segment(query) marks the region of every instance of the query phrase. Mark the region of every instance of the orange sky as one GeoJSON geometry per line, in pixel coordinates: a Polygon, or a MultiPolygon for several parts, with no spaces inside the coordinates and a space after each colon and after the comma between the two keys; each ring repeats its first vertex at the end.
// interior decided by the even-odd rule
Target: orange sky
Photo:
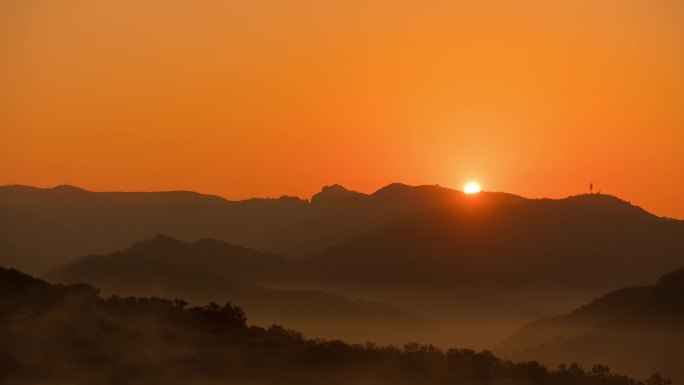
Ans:
{"type": "Polygon", "coordinates": [[[439,184],[460,189],[467,179],[477,179],[486,190],[501,190],[532,197],[559,197],[586,191],[589,183],[661,215],[684,218],[684,4],[681,0],[465,1],[340,0],[158,1],[15,1],[0,1],[0,182],[48,186],[67,183],[94,190],[151,190],[188,189],[237,199],[255,196],[311,195],[325,184],[338,183],[367,193],[394,181],[412,184],[439,184]]]}

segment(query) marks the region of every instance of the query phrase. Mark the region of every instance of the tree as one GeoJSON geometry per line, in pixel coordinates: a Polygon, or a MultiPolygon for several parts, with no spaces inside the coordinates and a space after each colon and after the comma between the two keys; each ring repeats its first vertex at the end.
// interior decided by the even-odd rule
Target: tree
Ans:
{"type": "Polygon", "coordinates": [[[650,378],[648,378],[645,382],[646,385],[671,385],[672,383],[672,379],[663,377],[661,373],[659,372],[655,372],[657,373],[652,374],[650,378]]]}
{"type": "Polygon", "coordinates": [[[610,373],[610,369],[608,366],[600,364],[595,364],[591,369],[591,374],[598,377],[607,377],[610,373]]]}

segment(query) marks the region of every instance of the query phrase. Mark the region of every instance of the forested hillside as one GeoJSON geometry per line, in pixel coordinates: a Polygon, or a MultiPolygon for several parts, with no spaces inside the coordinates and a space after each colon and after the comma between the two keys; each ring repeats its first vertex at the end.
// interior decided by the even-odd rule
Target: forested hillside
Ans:
{"type": "MultiPolygon", "coordinates": [[[[574,365],[551,371],[535,362],[515,363],[499,359],[487,351],[479,352],[461,349],[440,350],[432,346],[409,343],[403,346],[351,345],[339,340],[310,340],[296,331],[275,325],[268,328],[249,326],[247,316],[241,308],[231,304],[188,307],[185,301],[154,298],[100,298],[96,289],[88,285],[54,286],[16,271],[2,268],[0,274],[0,382],[8,384],[51,383],[144,384],[214,384],[232,382],[251,384],[291,384],[314,383],[339,384],[543,384],[576,385],[585,384],[636,385],[644,383],[611,373],[604,366],[596,366],[588,371],[574,365]]],[[[668,383],[657,374],[644,384],[658,385],[668,383]]]]}

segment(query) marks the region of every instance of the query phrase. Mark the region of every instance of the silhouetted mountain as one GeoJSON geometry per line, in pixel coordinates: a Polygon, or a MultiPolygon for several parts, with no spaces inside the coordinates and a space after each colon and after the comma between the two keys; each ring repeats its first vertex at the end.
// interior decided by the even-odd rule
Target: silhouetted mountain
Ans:
{"type": "MultiPolygon", "coordinates": [[[[0,241],[31,254],[47,258],[46,267],[34,271],[41,274],[52,266],[72,260],[75,256],[109,252],[161,233],[187,241],[193,241],[204,238],[213,238],[248,247],[284,255],[300,255],[320,251],[352,237],[379,227],[405,215],[433,208],[462,204],[470,200],[463,193],[437,186],[411,186],[392,184],[370,195],[349,191],[338,185],[326,187],[312,198],[311,202],[292,197],[230,201],[218,197],[183,191],[165,192],[90,192],[71,186],[63,186],[47,189],[24,186],[0,186],[0,241]]],[[[480,199],[506,203],[521,202],[523,198],[507,194],[481,193],[480,199]]]]}
{"type": "Polygon", "coordinates": [[[546,364],[555,365],[561,362],[572,362],[587,363],[597,359],[621,371],[635,376],[654,371],[666,371],[678,383],[684,380],[684,369],[681,364],[684,353],[684,268],[662,276],[655,286],[630,287],[612,292],[567,314],[541,320],[528,324],[504,341],[497,350],[501,353],[515,359],[541,358],[546,364]]]}
{"type": "Polygon", "coordinates": [[[356,202],[365,202],[369,197],[368,195],[354,191],[349,190],[338,184],[336,184],[329,186],[324,186],[322,191],[312,196],[311,203],[315,205],[338,204],[345,202],[343,201],[356,202]]]}
{"type": "Polygon", "coordinates": [[[356,340],[384,329],[390,330],[415,326],[417,322],[401,310],[382,303],[348,299],[344,297],[312,290],[277,290],[255,285],[257,272],[264,271],[279,272],[286,262],[284,257],[252,250],[213,240],[204,240],[188,243],[165,236],[159,235],[151,240],[140,242],[125,250],[109,254],[84,257],[67,265],[61,265],[51,270],[45,277],[49,282],[69,284],[83,282],[97,286],[108,294],[131,296],[182,297],[193,303],[224,302],[229,300],[241,303],[257,323],[266,324],[281,322],[296,326],[313,335],[322,337],[336,336],[356,340]]]}
{"type": "Polygon", "coordinates": [[[310,279],[317,279],[321,282],[350,282],[367,285],[412,285],[509,287],[513,285],[533,287],[555,286],[560,287],[615,287],[651,281],[661,273],[684,265],[684,222],[656,217],[635,206],[608,195],[582,195],[559,200],[528,200],[513,204],[489,204],[483,201],[484,196],[474,195],[468,205],[454,205],[408,215],[383,227],[360,235],[318,254],[295,261],[299,270],[310,279]]]}
{"type": "MultiPolygon", "coordinates": [[[[171,243],[164,253],[133,249],[107,256],[88,258],[61,268],[48,277],[56,282],[91,282],[110,292],[129,290],[130,295],[187,295],[201,302],[218,299],[215,293],[237,291],[233,286],[284,289],[302,289],[336,293],[353,298],[373,299],[396,306],[431,322],[426,327],[392,330],[391,342],[406,338],[437,343],[458,343],[478,348],[490,346],[529,320],[557,313],[613,288],[650,282],[662,273],[684,265],[684,222],[657,217],[610,195],[581,195],[558,200],[525,200],[499,193],[467,195],[433,186],[412,187],[391,185],[371,195],[361,195],[335,187],[326,190],[328,208],[308,224],[321,223],[321,228],[311,231],[331,239],[337,234],[352,234],[354,224],[363,222],[360,218],[375,218],[375,228],[319,253],[297,258],[288,258],[207,240],[191,243],[171,243]],[[115,270],[108,258],[118,260],[115,270]],[[402,210],[414,213],[396,216],[402,210]],[[437,208],[425,207],[431,201],[437,208]]],[[[339,329],[323,331],[313,316],[307,324],[303,313],[290,323],[309,331],[353,337],[339,329]]],[[[245,299],[242,303],[257,317],[262,317],[270,306],[253,310],[249,307],[261,301],[245,299]]],[[[299,202],[312,212],[322,203],[299,202]]],[[[281,234],[299,233],[291,227],[281,234]]],[[[283,313],[271,316],[286,320],[283,313]]]]}
{"type": "Polygon", "coordinates": [[[275,325],[267,329],[247,325],[247,316],[242,309],[229,303],[221,307],[214,303],[201,307],[187,307],[185,301],[154,298],[112,297],[106,300],[99,297],[96,289],[87,285],[53,286],[13,270],[0,268],[0,380],[3,384],[56,383],[109,384],[205,384],[228,383],[259,384],[302,384],[311,383],[340,384],[470,384],[474,385],[499,383],[543,385],[665,385],[662,377],[654,376],[647,384],[609,373],[605,367],[598,365],[588,372],[576,366],[551,372],[536,362],[514,363],[496,358],[488,350],[480,353],[463,349],[451,349],[445,352],[433,346],[410,343],[401,348],[373,344],[353,345],[337,340],[306,340],[300,332],[275,325]]]}
{"type": "Polygon", "coordinates": [[[167,280],[173,278],[162,274],[161,268],[171,269],[175,275],[182,274],[206,274],[241,283],[257,283],[267,269],[275,271],[281,270],[283,265],[287,262],[285,257],[237,246],[217,240],[205,239],[189,243],[163,235],[158,235],[153,238],[137,243],[127,249],[104,255],[97,255],[82,257],[71,263],[54,268],[45,276],[49,279],[60,279],[72,281],[88,279],[97,279],[97,285],[105,290],[111,286],[102,280],[113,279],[118,283],[120,276],[131,275],[149,275],[151,279],[167,280]],[[121,275],[111,275],[117,272],[121,275]]]}

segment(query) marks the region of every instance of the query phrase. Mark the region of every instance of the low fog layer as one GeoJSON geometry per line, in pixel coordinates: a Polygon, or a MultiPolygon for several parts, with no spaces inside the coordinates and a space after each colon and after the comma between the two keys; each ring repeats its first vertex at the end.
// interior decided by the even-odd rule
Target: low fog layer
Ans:
{"type": "Polygon", "coordinates": [[[230,304],[189,307],[185,301],[154,298],[112,297],[106,300],[97,295],[97,290],[87,285],[53,286],[15,271],[0,268],[0,382],[13,385],[33,383],[162,384],[210,384],[229,383],[252,384],[290,384],[313,383],[342,384],[489,384],[494,383],[563,384],[657,385],[666,384],[660,375],[653,375],[646,384],[612,373],[606,366],[594,365],[589,371],[574,365],[551,371],[535,362],[515,363],[499,359],[487,351],[479,352],[462,349],[441,350],[433,346],[410,343],[401,346],[379,346],[372,343],[351,345],[339,340],[313,340],[304,338],[299,332],[275,325],[266,329],[248,325],[247,316],[241,308],[230,304]]]}
{"type": "Polygon", "coordinates": [[[584,364],[600,361],[622,372],[635,376],[642,376],[655,370],[667,372],[678,383],[684,382],[684,369],[681,364],[684,353],[684,269],[663,275],[655,286],[631,287],[612,292],[565,315],[544,319],[526,325],[496,348],[495,352],[516,360],[537,359],[546,364],[553,366],[572,360],[584,364]]]}

